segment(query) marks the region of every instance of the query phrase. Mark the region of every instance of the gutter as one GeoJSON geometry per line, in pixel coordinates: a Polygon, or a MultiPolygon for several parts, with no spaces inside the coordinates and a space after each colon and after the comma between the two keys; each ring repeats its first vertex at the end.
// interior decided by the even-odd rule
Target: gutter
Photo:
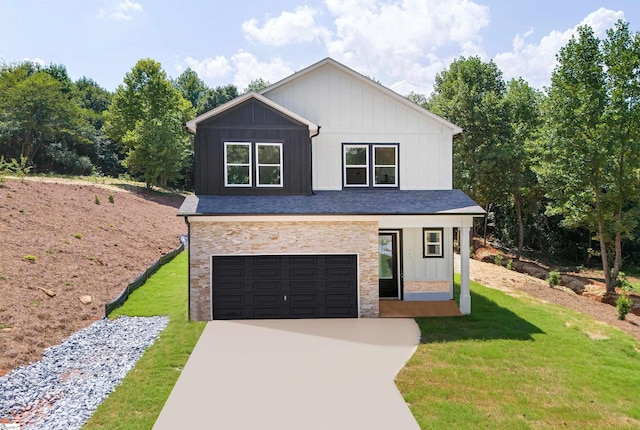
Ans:
{"type": "Polygon", "coordinates": [[[191,243],[190,224],[188,216],[184,216],[185,223],[188,228],[188,244],[187,248],[188,256],[188,321],[190,321],[191,299],[190,301],[191,295],[191,253],[190,251],[191,247],[191,243]]]}
{"type": "Polygon", "coordinates": [[[320,134],[320,131],[321,127],[319,124],[318,127],[317,131],[314,135],[310,136],[310,156],[309,154],[310,160],[311,175],[310,180],[310,195],[315,195],[313,188],[313,154],[312,156],[313,150],[313,144],[312,139],[320,134]]]}

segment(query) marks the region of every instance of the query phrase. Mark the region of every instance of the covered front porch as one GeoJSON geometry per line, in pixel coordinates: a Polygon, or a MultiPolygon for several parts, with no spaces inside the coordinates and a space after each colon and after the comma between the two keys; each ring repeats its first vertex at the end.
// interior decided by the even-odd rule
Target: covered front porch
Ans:
{"type": "Polygon", "coordinates": [[[379,216],[379,313],[380,317],[409,317],[452,316],[467,315],[471,313],[470,279],[469,272],[470,244],[470,233],[474,215],[460,214],[444,214],[406,215],[391,217],[379,216]],[[456,272],[460,274],[459,285],[454,288],[454,248],[459,248],[460,252],[456,272]]]}

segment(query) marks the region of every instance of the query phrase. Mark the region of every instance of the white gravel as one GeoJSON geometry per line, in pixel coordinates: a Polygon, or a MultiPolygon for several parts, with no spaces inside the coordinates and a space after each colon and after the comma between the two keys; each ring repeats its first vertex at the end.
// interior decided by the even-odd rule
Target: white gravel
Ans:
{"type": "Polygon", "coordinates": [[[128,317],[122,316],[114,320],[100,320],[74,334],[60,344],[47,349],[41,361],[17,368],[0,379],[0,417],[20,424],[22,430],[62,430],[79,429],[91,416],[100,403],[112,392],[168,323],[168,317],[128,317]]]}

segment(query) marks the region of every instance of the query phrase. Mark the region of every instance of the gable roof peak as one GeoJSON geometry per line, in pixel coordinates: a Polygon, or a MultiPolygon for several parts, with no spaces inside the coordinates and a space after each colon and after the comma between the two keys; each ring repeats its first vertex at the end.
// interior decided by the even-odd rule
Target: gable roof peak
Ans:
{"type": "Polygon", "coordinates": [[[185,125],[188,132],[195,134],[198,124],[203,121],[216,116],[234,107],[239,105],[252,98],[257,100],[265,104],[278,111],[286,116],[306,125],[308,127],[310,136],[317,134],[319,127],[317,124],[280,105],[274,101],[254,91],[249,91],[209,111],[204,113],[189,121],[185,125]]]}
{"type": "Polygon", "coordinates": [[[319,69],[328,65],[333,67],[339,70],[355,79],[375,88],[378,91],[383,93],[410,108],[424,115],[446,127],[451,129],[452,135],[456,135],[462,133],[462,128],[435,114],[414,102],[372,79],[354,70],[330,57],[327,57],[299,71],[294,72],[293,74],[275,83],[268,86],[260,91],[258,94],[268,96],[270,92],[319,69]]]}

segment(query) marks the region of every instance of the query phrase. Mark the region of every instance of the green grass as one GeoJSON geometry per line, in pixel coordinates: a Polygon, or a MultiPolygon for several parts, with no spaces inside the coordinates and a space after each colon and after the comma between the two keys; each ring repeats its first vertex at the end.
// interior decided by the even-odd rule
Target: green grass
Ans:
{"type": "Polygon", "coordinates": [[[134,368],[106,401],[102,403],[83,429],[151,429],[205,326],[204,322],[187,322],[187,252],[183,252],[153,275],[144,285],[132,293],[125,304],[111,313],[110,318],[114,318],[120,315],[143,316],[168,315],[170,319],[169,323],[158,339],[145,353],[134,368]]]}
{"type": "Polygon", "coordinates": [[[417,318],[422,336],[418,350],[397,377],[397,384],[422,429],[456,428],[463,429],[609,428],[640,428],[640,346],[636,340],[619,330],[597,322],[584,315],[559,306],[544,304],[530,297],[516,294],[510,295],[472,283],[472,315],[454,318],[417,318]]]}

